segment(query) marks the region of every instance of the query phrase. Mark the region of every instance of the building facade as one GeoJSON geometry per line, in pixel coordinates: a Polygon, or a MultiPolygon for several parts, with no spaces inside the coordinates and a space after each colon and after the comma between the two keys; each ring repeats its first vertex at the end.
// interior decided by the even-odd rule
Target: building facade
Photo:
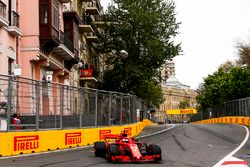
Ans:
{"type": "Polygon", "coordinates": [[[173,61],[171,61],[167,60],[164,65],[163,65],[161,69],[161,73],[162,83],[165,83],[170,76],[175,75],[175,66],[173,61]]]}
{"type": "Polygon", "coordinates": [[[191,108],[196,108],[196,103],[197,105],[196,98],[197,94],[196,90],[190,89],[190,86],[185,85],[180,82],[175,76],[174,64],[172,61],[169,66],[170,72],[171,74],[166,81],[167,82],[163,82],[162,86],[162,90],[164,99],[164,101],[160,106],[158,110],[156,111],[155,116],[159,122],[166,122],[166,120],[169,120],[175,122],[179,122],[188,121],[189,119],[188,115],[168,115],[166,114],[167,110],[179,109],[183,109],[181,103],[185,103],[186,107],[191,108]]]}
{"type": "MultiPolygon", "coordinates": [[[[56,87],[51,87],[50,82],[66,85],[91,87],[94,88],[97,80],[101,78],[101,67],[100,62],[102,57],[96,48],[99,41],[98,37],[100,34],[103,22],[100,20],[102,11],[100,0],[0,0],[0,73],[6,75],[14,74],[22,77],[34,79],[45,83],[41,91],[41,113],[45,115],[59,113],[57,97],[64,92],[56,87]]],[[[15,86],[15,91],[20,93],[16,96],[23,97],[17,104],[34,103],[34,94],[36,85],[30,82],[29,86],[20,84],[15,86]],[[30,92],[25,94],[21,92],[30,92]]],[[[79,95],[75,91],[68,92],[72,98],[70,106],[74,113],[78,113],[78,108],[73,106],[79,106],[79,95]]],[[[27,110],[22,105],[17,108],[27,110]]],[[[31,113],[30,109],[22,112],[31,113]]]]}
{"type": "Polygon", "coordinates": [[[79,86],[82,80],[82,86],[89,82],[96,81],[100,75],[93,76],[100,70],[100,55],[96,48],[99,41],[98,36],[101,30],[100,27],[102,23],[100,20],[100,15],[103,11],[99,0],[21,0],[0,0],[0,61],[1,59],[0,73],[8,75],[12,73],[16,68],[20,69],[18,74],[23,77],[60,83],[69,83],[75,86],[79,86]],[[79,66],[80,68],[90,71],[79,71],[79,66]],[[86,78],[84,74],[87,72],[90,72],[86,78]]]}
{"type": "Polygon", "coordinates": [[[13,73],[13,69],[16,63],[17,65],[19,60],[20,54],[20,47],[21,37],[23,33],[22,32],[20,28],[20,0],[0,0],[0,63],[1,61],[0,71],[2,74],[9,75],[13,73]]]}

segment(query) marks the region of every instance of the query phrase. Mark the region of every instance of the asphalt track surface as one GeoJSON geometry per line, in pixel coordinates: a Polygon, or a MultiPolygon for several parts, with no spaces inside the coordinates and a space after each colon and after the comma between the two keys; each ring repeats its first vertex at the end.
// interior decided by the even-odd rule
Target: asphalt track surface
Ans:
{"type": "MultiPolygon", "coordinates": [[[[44,154],[34,154],[31,156],[23,156],[11,158],[0,158],[0,167],[118,167],[135,166],[141,167],[148,166],[181,167],[212,167],[241,144],[246,135],[246,131],[244,127],[237,125],[216,124],[202,125],[185,124],[183,125],[175,125],[174,128],[164,131],[164,130],[173,125],[159,125],[146,127],[139,136],[143,136],[157,132],[162,131],[161,133],[139,139],[149,144],[153,143],[159,145],[162,149],[162,153],[163,161],[158,163],[121,163],[115,164],[109,163],[103,158],[95,157],[93,147],[81,148],[56,152],[52,152],[44,154]]],[[[246,143],[234,156],[243,160],[250,162],[250,139],[246,143]]]]}

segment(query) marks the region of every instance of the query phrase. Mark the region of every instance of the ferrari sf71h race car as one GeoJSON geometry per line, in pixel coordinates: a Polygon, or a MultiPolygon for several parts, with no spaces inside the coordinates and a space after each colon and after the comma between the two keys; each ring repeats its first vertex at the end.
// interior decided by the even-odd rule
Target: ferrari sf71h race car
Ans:
{"type": "Polygon", "coordinates": [[[161,149],[159,146],[154,144],[148,145],[142,142],[140,142],[136,139],[128,136],[125,132],[120,133],[122,134],[108,134],[104,136],[104,141],[99,141],[94,143],[95,155],[97,157],[106,157],[107,161],[115,163],[116,162],[142,162],[146,161],[157,162],[162,160],[161,149]]]}

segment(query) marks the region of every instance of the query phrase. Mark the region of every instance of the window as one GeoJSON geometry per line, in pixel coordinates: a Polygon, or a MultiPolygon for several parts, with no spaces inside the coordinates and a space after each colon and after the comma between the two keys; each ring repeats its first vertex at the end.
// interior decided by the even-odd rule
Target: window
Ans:
{"type": "Polygon", "coordinates": [[[8,71],[9,75],[12,75],[13,71],[13,66],[14,60],[12,58],[8,58],[8,71]]]}
{"type": "Polygon", "coordinates": [[[52,27],[53,27],[57,30],[59,30],[59,1],[57,0],[53,0],[52,5],[52,27]]]}
{"type": "Polygon", "coordinates": [[[6,18],[6,5],[0,0],[0,16],[4,18],[6,18]]]}
{"type": "Polygon", "coordinates": [[[48,6],[43,4],[43,5],[40,6],[40,23],[43,24],[47,24],[48,22],[48,6]]]}

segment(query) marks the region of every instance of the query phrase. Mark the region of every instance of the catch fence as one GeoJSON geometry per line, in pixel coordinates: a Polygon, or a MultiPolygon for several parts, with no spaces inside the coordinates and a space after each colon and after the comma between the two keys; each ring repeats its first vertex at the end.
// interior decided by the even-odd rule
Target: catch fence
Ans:
{"type": "Polygon", "coordinates": [[[250,97],[246,97],[248,98],[245,98],[229,101],[217,105],[207,109],[208,110],[205,110],[199,111],[199,113],[195,115],[192,116],[192,121],[204,120],[205,119],[216,118],[226,116],[244,116],[249,117],[250,115],[250,97]]]}
{"type": "Polygon", "coordinates": [[[17,130],[13,122],[13,115],[16,113],[20,114],[21,123],[22,122],[20,130],[31,130],[54,129],[80,128],[129,124],[134,123],[146,116],[147,107],[143,103],[141,99],[133,95],[87,88],[83,87],[77,87],[55,83],[34,80],[26,78],[4,75],[0,75],[0,127],[1,131],[10,131],[17,130]]]}

